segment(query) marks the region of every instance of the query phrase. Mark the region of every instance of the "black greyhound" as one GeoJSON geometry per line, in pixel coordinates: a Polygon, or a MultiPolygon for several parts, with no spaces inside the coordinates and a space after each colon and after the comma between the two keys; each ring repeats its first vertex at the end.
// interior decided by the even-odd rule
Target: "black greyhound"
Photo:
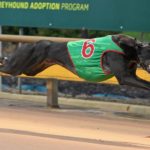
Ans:
{"type": "MultiPolygon", "coordinates": [[[[0,71],[11,75],[15,75],[25,74],[31,76],[33,76],[42,71],[51,65],[58,64],[66,68],[72,72],[78,75],[74,64],[68,52],[67,42],[62,43],[58,43],[49,41],[43,41],[39,41],[35,43],[24,44],[20,47],[8,58],[1,58],[1,62],[0,71]]],[[[143,80],[136,76],[136,71],[138,63],[144,70],[150,73],[150,47],[148,44],[144,44],[131,37],[123,35],[112,35],[111,38],[114,43],[124,51],[121,53],[111,51],[107,51],[103,57],[103,69],[109,70],[118,80],[119,84],[133,86],[142,88],[150,90],[150,82],[143,80]]],[[[95,39],[91,40],[88,41],[92,43],[95,39]]],[[[110,43],[105,43],[108,45],[110,43]]],[[[88,56],[90,52],[86,55],[88,56]]],[[[90,72],[90,67],[88,69],[90,72]]],[[[80,55],[82,54],[77,54],[80,55]]],[[[80,62],[83,63],[85,62],[80,62]]]]}

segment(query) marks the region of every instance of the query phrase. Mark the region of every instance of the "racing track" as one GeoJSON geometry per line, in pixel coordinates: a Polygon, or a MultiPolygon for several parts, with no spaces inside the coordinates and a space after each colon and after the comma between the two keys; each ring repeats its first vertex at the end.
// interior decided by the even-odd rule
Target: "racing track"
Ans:
{"type": "Polygon", "coordinates": [[[84,109],[69,109],[65,108],[57,110],[50,109],[45,107],[38,107],[34,106],[30,107],[26,105],[20,107],[19,103],[14,105],[6,105],[0,101],[0,149],[3,150],[42,150],[40,149],[47,150],[53,149],[58,150],[101,150],[99,149],[106,150],[150,150],[150,121],[142,119],[135,119],[118,117],[101,111],[90,110],[84,109]]]}

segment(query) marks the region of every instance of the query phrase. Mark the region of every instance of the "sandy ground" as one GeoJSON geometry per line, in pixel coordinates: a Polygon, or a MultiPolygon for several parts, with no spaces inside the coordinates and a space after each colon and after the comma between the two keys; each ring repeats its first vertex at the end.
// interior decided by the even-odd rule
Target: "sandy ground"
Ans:
{"type": "Polygon", "coordinates": [[[56,110],[44,107],[40,107],[32,106],[33,107],[24,106],[19,107],[16,105],[4,105],[0,103],[0,149],[5,150],[42,150],[40,149],[47,150],[51,149],[60,150],[78,150],[76,149],[96,150],[100,149],[105,150],[150,150],[150,120],[140,119],[123,118],[106,113],[102,111],[97,111],[85,109],[84,110],[74,109],[69,109],[65,108],[56,110]]]}

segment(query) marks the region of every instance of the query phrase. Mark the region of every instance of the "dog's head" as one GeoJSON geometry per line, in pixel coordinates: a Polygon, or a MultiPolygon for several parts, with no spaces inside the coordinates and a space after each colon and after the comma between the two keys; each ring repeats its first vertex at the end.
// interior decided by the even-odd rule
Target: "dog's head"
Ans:
{"type": "Polygon", "coordinates": [[[117,35],[113,36],[115,42],[118,43],[119,46],[123,49],[124,49],[124,52],[129,56],[133,55],[131,56],[133,57],[134,55],[135,59],[137,56],[137,60],[138,60],[140,64],[143,69],[150,73],[150,44],[144,44],[144,43],[139,41],[132,37],[123,35],[117,35]]]}
{"type": "Polygon", "coordinates": [[[150,73],[150,45],[148,44],[144,45],[143,45],[140,50],[140,53],[139,58],[141,67],[145,70],[150,73]]]}

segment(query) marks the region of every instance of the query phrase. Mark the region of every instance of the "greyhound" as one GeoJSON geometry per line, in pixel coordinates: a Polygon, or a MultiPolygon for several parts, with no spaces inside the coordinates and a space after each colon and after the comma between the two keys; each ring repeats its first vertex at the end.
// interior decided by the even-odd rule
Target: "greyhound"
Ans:
{"type": "Polygon", "coordinates": [[[34,76],[48,67],[53,65],[58,64],[64,67],[73,73],[86,80],[92,82],[100,82],[108,79],[115,75],[120,85],[127,85],[142,88],[149,90],[150,88],[150,82],[144,80],[140,78],[136,75],[136,71],[139,65],[150,74],[150,45],[138,41],[132,37],[125,35],[118,34],[116,35],[109,35],[104,37],[89,39],[85,39],[77,41],[69,42],[65,42],[61,43],[44,40],[39,41],[34,43],[28,43],[22,44],[22,46],[17,48],[15,52],[11,56],[7,58],[5,57],[0,59],[1,64],[0,67],[0,71],[14,76],[18,75],[23,74],[30,76],[34,76]]]}

